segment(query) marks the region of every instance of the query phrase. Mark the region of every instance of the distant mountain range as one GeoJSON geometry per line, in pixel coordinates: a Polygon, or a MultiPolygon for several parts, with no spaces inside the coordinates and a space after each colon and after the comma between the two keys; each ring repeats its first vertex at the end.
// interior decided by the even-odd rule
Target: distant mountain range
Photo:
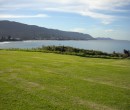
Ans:
{"type": "Polygon", "coordinates": [[[58,30],[52,29],[48,29],[46,28],[33,25],[29,25],[21,23],[8,21],[0,21],[0,41],[4,41],[7,40],[11,41],[12,39],[12,41],[17,40],[91,40],[96,39],[91,36],[92,35],[86,34],[75,32],[70,32],[58,30]]]}
{"type": "Polygon", "coordinates": [[[95,38],[98,40],[115,40],[111,38],[100,37],[95,38]]]}

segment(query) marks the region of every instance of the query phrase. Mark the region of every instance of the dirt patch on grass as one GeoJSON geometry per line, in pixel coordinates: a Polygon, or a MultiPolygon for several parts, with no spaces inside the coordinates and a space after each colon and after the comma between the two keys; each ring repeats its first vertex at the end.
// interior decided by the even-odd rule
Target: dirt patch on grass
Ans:
{"type": "Polygon", "coordinates": [[[74,103],[85,106],[88,108],[92,109],[93,110],[118,110],[116,109],[102,104],[98,104],[94,102],[86,100],[84,100],[80,98],[74,98],[74,103]]]}
{"type": "Polygon", "coordinates": [[[83,80],[90,82],[102,84],[106,85],[120,88],[125,89],[130,89],[129,87],[118,85],[113,84],[110,82],[103,81],[97,80],[86,78],[87,79],[83,79],[83,80]]]}

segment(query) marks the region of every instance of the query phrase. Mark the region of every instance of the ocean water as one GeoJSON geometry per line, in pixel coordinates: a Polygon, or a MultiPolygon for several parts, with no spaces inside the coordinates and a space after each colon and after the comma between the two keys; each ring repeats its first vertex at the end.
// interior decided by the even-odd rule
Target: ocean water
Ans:
{"type": "Polygon", "coordinates": [[[112,53],[113,51],[122,53],[124,49],[130,50],[130,41],[114,40],[91,40],[85,41],[81,40],[83,41],[69,40],[64,41],[56,40],[31,40],[27,41],[21,41],[5,42],[0,42],[0,49],[7,48],[34,48],[43,46],[47,46],[51,45],[60,46],[58,45],[62,46],[65,45],[63,46],[68,46],[84,49],[93,50],[97,50],[105,52],[112,53]]]}

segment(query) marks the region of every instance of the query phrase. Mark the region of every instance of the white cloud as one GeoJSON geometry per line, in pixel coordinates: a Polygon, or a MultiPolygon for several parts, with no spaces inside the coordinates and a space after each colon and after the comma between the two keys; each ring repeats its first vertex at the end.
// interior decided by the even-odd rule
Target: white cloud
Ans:
{"type": "Polygon", "coordinates": [[[14,18],[42,18],[49,17],[45,14],[41,14],[33,15],[19,15],[5,14],[0,14],[0,19],[14,18]]]}
{"type": "Polygon", "coordinates": [[[12,0],[0,0],[0,10],[5,10],[9,9],[11,10],[16,9],[20,9],[25,10],[23,9],[30,10],[40,10],[57,11],[70,13],[74,13],[79,14],[83,16],[88,16],[95,19],[102,20],[100,21],[104,24],[109,24],[117,19],[119,19],[120,18],[115,15],[109,14],[104,13],[107,12],[116,13],[128,11],[121,8],[128,5],[130,5],[130,0],[19,0],[21,1],[16,0],[10,1],[12,0]]]}
{"type": "Polygon", "coordinates": [[[86,33],[86,29],[84,28],[72,28],[74,29],[70,29],[70,31],[75,32],[77,32],[86,33]]]}
{"type": "Polygon", "coordinates": [[[112,29],[108,29],[106,30],[104,31],[109,33],[110,32],[114,32],[116,31],[112,29]]]}

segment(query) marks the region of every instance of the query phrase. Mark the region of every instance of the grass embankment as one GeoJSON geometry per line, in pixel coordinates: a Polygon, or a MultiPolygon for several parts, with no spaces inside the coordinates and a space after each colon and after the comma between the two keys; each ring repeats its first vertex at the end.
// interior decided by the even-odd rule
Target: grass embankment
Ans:
{"type": "Polygon", "coordinates": [[[0,50],[0,110],[129,110],[130,106],[130,60],[126,59],[122,60],[123,59],[109,59],[89,58],[85,58],[76,56],[64,55],[50,53],[32,52],[14,51],[10,51],[0,50]]]}

